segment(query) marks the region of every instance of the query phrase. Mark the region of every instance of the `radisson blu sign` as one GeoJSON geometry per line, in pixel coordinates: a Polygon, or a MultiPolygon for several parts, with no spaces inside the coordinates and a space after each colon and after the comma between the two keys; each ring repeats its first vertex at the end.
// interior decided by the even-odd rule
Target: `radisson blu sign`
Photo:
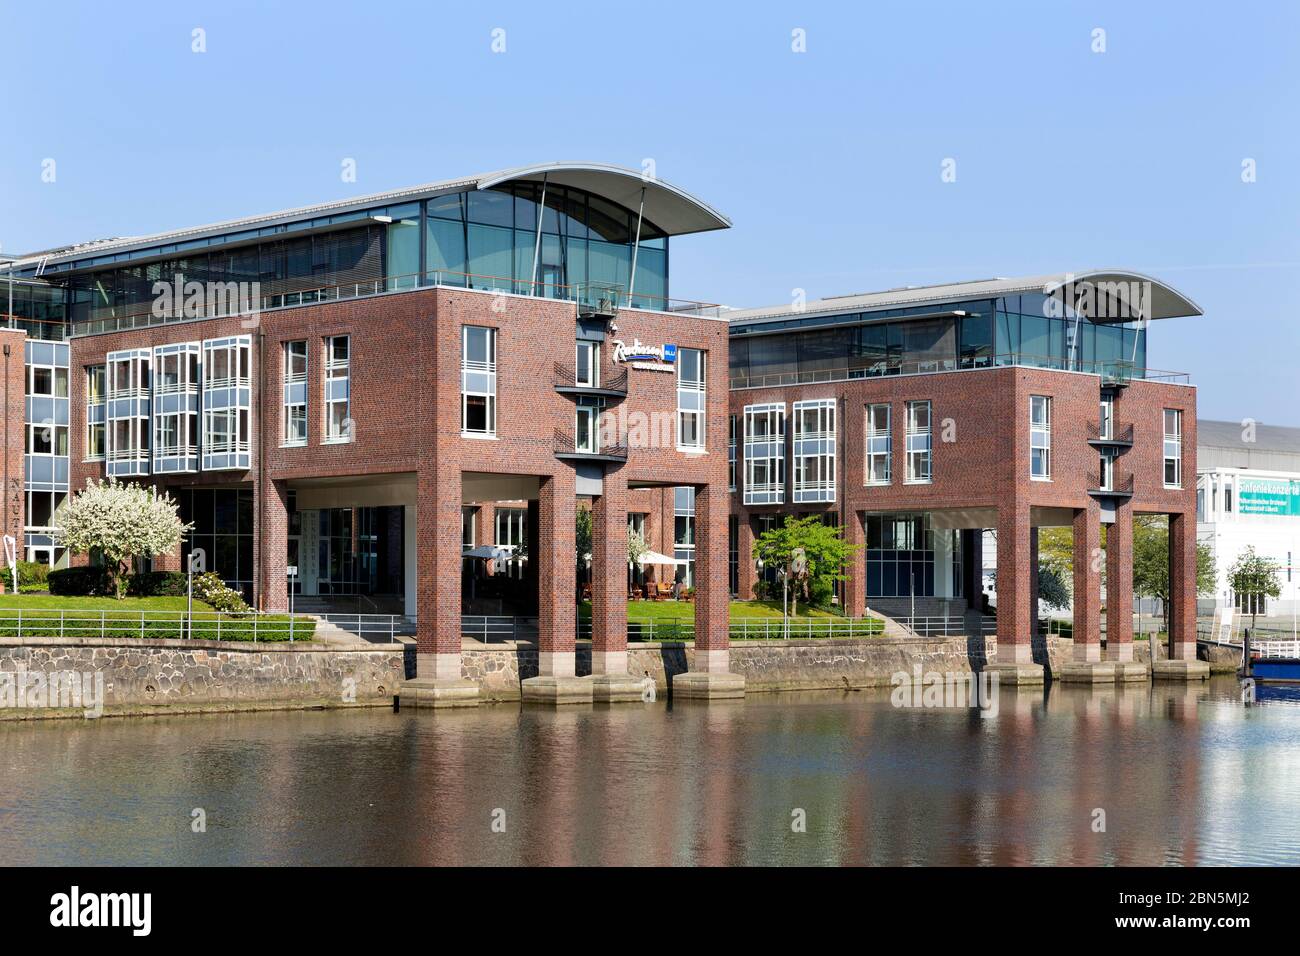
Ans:
{"type": "Polygon", "coordinates": [[[1292,479],[1249,478],[1242,477],[1238,479],[1238,513],[1271,516],[1300,516],[1300,480],[1292,479]]]}

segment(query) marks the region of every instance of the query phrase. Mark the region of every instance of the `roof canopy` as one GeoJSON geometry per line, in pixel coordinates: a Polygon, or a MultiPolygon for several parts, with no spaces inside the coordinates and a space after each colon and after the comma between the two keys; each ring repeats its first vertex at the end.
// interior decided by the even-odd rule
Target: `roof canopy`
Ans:
{"type": "Polygon", "coordinates": [[[485,189],[515,181],[542,181],[589,190],[633,211],[638,211],[644,187],[645,219],[670,236],[729,228],[732,222],[707,204],[661,179],[647,179],[637,170],[608,164],[555,162],[485,173],[358,197],[144,236],[97,240],[24,255],[14,263],[19,269],[46,258],[51,264],[148,249],[154,246],[183,243],[306,220],[331,217],[473,189],[485,189]]]}
{"type": "Polygon", "coordinates": [[[735,311],[728,316],[732,323],[758,324],[790,317],[927,306],[1035,292],[1058,297],[1097,322],[1128,322],[1136,318],[1155,319],[1203,315],[1201,308],[1172,287],[1149,276],[1129,270],[1093,270],[1032,277],[988,279],[920,287],[908,287],[884,291],[828,298],[809,302],[797,310],[789,305],[735,311]]]}

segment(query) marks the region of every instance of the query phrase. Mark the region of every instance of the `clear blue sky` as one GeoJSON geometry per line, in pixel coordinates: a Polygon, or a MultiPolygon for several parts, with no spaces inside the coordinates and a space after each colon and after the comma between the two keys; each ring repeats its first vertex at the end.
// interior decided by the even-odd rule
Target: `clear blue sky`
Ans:
{"type": "Polygon", "coordinates": [[[209,2],[5,2],[0,2],[4,131],[0,141],[0,246],[12,253],[111,235],[143,234],[536,161],[587,159],[636,166],[653,157],[660,176],[704,198],[734,219],[735,229],[675,241],[671,292],[676,296],[751,307],[788,301],[795,287],[814,297],[952,280],[1122,266],[1153,273],[1199,302],[1207,316],[1157,324],[1151,333],[1150,364],[1193,374],[1203,416],[1300,426],[1300,299],[1295,284],[1300,265],[1300,8],[1293,4],[1078,2],[809,4],[601,3],[209,2]],[[339,181],[344,157],[357,160],[357,183],[339,181]],[[206,30],[207,53],[190,52],[194,27],[206,30]],[[807,53],[790,51],[794,28],[806,29],[807,53]],[[1241,182],[1242,159],[1257,161],[1257,182],[1241,182]],[[957,182],[941,183],[940,164],[955,158],[957,182]],[[506,53],[491,52],[491,30],[505,29],[506,53]],[[57,160],[56,183],[39,178],[45,157],[57,160]],[[1092,53],[1092,30],[1106,30],[1106,53],[1092,53]]]}

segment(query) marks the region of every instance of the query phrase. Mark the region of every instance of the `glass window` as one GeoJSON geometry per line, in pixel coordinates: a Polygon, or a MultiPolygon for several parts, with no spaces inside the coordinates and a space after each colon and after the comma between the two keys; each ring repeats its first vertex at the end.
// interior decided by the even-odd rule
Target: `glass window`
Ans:
{"type": "Polygon", "coordinates": [[[931,403],[927,401],[913,401],[907,403],[906,436],[906,480],[910,483],[926,483],[932,481],[931,456],[931,403]]]}
{"type": "Polygon", "coordinates": [[[1051,398],[1044,396],[1030,396],[1030,433],[1031,477],[1039,479],[1049,479],[1051,472],[1051,398]]]}
{"type": "Polygon", "coordinates": [[[307,340],[283,342],[283,429],[282,440],[284,445],[302,445],[307,443],[307,393],[306,389],[308,353],[307,340]]]}
{"type": "Polygon", "coordinates": [[[586,341],[578,341],[576,347],[575,382],[578,386],[595,387],[599,386],[599,343],[586,341]]]}
{"type": "Polygon", "coordinates": [[[785,437],[785,403],[768,403],[744,406],[744,477],[743,500],[746,505],[784,504],[785,437]]]}
{"type": "Polygon", "coordinates": [[[1164,421],[1163,452],[1164,460],[1163,486],[1170,488],[1180,488],[1182,481],[1182,450],[1181,411],[1176,409],[1164,409],[1163,415],[1164,421]]]}
{"type": "Polygon", "coordinates": [[[496,434],[496,388],[497,376],[496,329],[474,326],[463,326],[462,382],[462,433],[489,436],[496,434]]]}
{"type": "Polygon", "coordinates": [[[327,338],[325,344],[325,425],[326,431],[325,440],[329,442],[347,442],[352,440],[350,413],[350,336],[333,336],[327,338]]]}
{"type": "Polygon", "coordinates": [[[706,370],[706,352],[697,349],[680,348],[677,359],[678,447],[682,449],[699,450],[705,448],[706,370]]]}
{"type": "Polygon", "coordinates": [[[868,405],[866,419],[866,449],[867,453],[866,474],[866,484],[887,485],[891,480],[892,437],[891,430],[891,406],[886,403],[868,405]]]}
{"type": "Polygon", "coordinates": [[[836,399],[819,399],[794,402],[793,409],[795,426],[793,439],[794,475],[792,497],[793,503],[831,502],[835,501],[836,425],[836,399]]]}

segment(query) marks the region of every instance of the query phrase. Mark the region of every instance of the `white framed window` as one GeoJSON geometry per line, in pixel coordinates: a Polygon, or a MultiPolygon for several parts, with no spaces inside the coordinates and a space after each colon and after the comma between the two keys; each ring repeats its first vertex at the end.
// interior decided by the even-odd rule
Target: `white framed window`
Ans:
{"type": "Polygon", "coordinates": [[[785,479],[785,403],[766,403],[745,406],[743,411],[744,419],[744,471],[743,500],[746,505],[783,504],[785,479]]]}
{"type": "Polygon", "coordinates": [[[699,349],[679,348],[677,360],[677,385],[678,425],[677,444],[679,449],[695,451],[705,449],[706,353],[699,349]]]}
{"type": "Polygon", "coordinates": [[[794,480],[792,490],[792,503],[821,503],[834,501],[836,492],[835,468],[836,464],[836,399],[797,400],[792,407],[794,421],[793,452],[794,480]]]}
{"type": "Polygon", "coordinates": [[[1109,491],[1114,489],[1114,477],[1115,455],[1112,449],[1108,449],[1100,451],[1099,462],[1099,490],[1109,491]]]}
{"type": "Polygon", "coordinates": [[[68,456],[68,427],[64,425],[57,425],[50,423],[27,423],[26,430],[25,454],[30,454],[64,456],[68,456]]]}
{"type": "Polygon", "coordinates": [[[26,394],[30,396],[68,398],[68,368],[41,364],[29,364],[27,369],[26,394]]]}
{"type": "Polygon", "coordinates": [[[1051,398],[1046,396],[1030,396],[1030,466],[1031,478],[1041,480],[1049,480],[1051,475],[1051,398]]]}
{"type": "Polygon", "coordinates": [[[221,470],[242,471],[251,467],[251,336],[244,335],[203,341],[203,371],[202,408],[203,436],[201,452],[202,470],[221,470]]]}
{"type": "Polygon", "coordinates": [[[593,453],[599,452],[598,426],[599,406],[593,403],[579,401],[575,409],[575,450],[580,452],[593,453]]]}
{"type": "MultiPolygon", "coordinates": [[[[515,552],[525,545],[527,532],[527,510],[523,508],[497,508],[495,512],[495,545],[515,552]]],[[[513,557],[503,562],[504,567],[495,569],[498,573],[502,571],[510,577],[522,578],[526,559],[521,557],[513,557]]]]}
{"type": "Polygon", "coordinates": [[[462,506],[462,552],[472,550],[476,545],[476,533],[475,529],[476,519],[478,508],[471,506],[462,506]]]}
{"type": "Polygon", "coordinates": [[[192,473],[198,471],[200,463],[199,400],[201,381],[201,342],[168,343],[154,348],[152,401],[153,423],[152,469],[155,474],[192,473]]]}
{"type": "Polygon", "coordinates": [[[85,367],[87,412],[86,417],[85,461],[96,461],[103,460],[106,452],[105,414],[106,408],[106,368],[103,364],[85,367]]]}
{"type": "Polygon", "coordinates": [[[1099,438],[1110,441],[1114,436],[1114,397],[1107,396],[1100,399],[1100,409],[1099,438]]]}
{"type": "Polygon", "coordinates": [[[575,382],[577,386],[593,388],[599,387],[600,378],[599,357],[600,350],[598,342],[578,341],[576,345],[575,368],[575,382]]]}
{"type": "Polygon", "coordinates": [[[1176,409],[1163,409],[1163,483],[1165,488],[1182,488],[1182,412],[1176,409]]]}
{"type": "Polygon", "coordinates": [[[153,350],[146,348],[111,352],[106,356],[107,406],[106,433],[106,470],[109,477],[145,475],[149,473],[151,428],[150,421],[150,394],[153,350]]]}
{"type": "Polygon", "coordinates": [[[477,326],[464,326],[462,332],[462,434],[474,436],[495,436],[497,428],[496,414],[497,360],[497,329],[477,326]]]}
{"type": "Polygon", "coordinates": [[[906,447],[906,483],[929,483],[932,479],[931,402],[927,400],[907,402],[907,412],[905,437],[906,447]]]}
{"type": "Polygon", "coordinates": [[[307,444],[307,401],[308,345],[306,340],[283,342],[283,399],[282,444],[286,446],[300,446],[307,444]]]}
{"type": "Polygon", "coordinates": [[[736,489],[737,447],[737,415],[729,415],[728,448],[728,483],[729,492],[735,493],[736,489]]]}
{"type": "Polygon", "coordinates": [[[887,403],[879,403],[866,406],[866,485],[887,485],[891,483],[892,437],[892,423],[891,406],[887,403]]]}
{"type": "Polygon", "coordinates": [[[325,341],[325,441],[332,443],[345,443],[352,441],[352,422],[350,414],[350,336],[329,336],[325,341]]]}

